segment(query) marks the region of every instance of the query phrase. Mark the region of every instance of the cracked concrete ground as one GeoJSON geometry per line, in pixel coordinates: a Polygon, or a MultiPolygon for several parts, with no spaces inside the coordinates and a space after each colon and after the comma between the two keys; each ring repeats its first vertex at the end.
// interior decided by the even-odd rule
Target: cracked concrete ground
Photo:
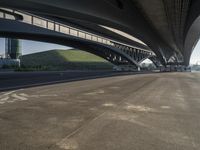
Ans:
{"type": "Polygon", "coordinates": [[[12,91],[0,92],[0,150],[162,150],[199,150],[200,148],[200,86],[200,74],[196,73],[164,73],[160,74],[132,75],[81,81],[29,88],[12,91]]]}

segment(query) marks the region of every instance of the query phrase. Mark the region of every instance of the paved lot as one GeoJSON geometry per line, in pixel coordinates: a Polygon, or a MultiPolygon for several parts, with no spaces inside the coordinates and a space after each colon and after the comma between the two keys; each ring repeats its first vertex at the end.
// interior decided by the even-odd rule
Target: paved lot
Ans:
{"type": "Polygon", "coordinates": [[[0,150],[82,150],[200,150],[200,144],[200,74],[196,73],[165,73],[161,74],[133,75],[89,80],[50,85],[5,92],[0,93],[0,150]]]}

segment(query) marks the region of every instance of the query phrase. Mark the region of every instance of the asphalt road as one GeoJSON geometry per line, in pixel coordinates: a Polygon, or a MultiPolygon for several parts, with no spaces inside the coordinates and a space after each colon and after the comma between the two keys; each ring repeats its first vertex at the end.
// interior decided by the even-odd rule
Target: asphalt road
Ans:
{"type": "Polygon", "coordinates": [[[160,74],[132,75],[115,77],[111,77],[57,84],[22,89],[14,91],[0,92],[0,149],[3,150],[199,150],[200,148],[200,89],[200,74],[196,73],[164,73],[160,74]]]}

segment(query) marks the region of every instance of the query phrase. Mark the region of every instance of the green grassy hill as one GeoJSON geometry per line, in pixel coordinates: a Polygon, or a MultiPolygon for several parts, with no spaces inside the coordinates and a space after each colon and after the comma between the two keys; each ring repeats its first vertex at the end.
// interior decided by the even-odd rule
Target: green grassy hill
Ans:
{"type": "Polygon", "coordinates": [[[112,69],[113,65],[104,59],[90,53],[79,50],[52,50],[48,51],[42,52],[26,55],[21,56],[21,65],[24,67],[28,67],[32,68],[37,67],[47,68],[47,70],[64,70],[71,69],[69,70],[79,69],[83,70],[98,69],[112,69]]]}

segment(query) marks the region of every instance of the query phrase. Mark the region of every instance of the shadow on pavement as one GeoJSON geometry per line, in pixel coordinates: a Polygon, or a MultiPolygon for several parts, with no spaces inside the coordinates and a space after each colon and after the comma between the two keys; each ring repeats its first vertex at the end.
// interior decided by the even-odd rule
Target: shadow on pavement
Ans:
{"type": "Polygon", "coordinates": [[[49,85],[61,83],[65,83],[69,82],[86,80],[93,79],[111,77],[120,76],[131,75],[142,74],[153,73],[151,72],[125,72],[105,71],[69,71],[61,72],[63,71],[59,71],[57,72],[30,72],[22,73],[24,72],[15,73],[17,72],[4,73],[0,73],[0,92],[4,91],[15,90],[23,88],[27,88],[39,86],[49,85]]]}

